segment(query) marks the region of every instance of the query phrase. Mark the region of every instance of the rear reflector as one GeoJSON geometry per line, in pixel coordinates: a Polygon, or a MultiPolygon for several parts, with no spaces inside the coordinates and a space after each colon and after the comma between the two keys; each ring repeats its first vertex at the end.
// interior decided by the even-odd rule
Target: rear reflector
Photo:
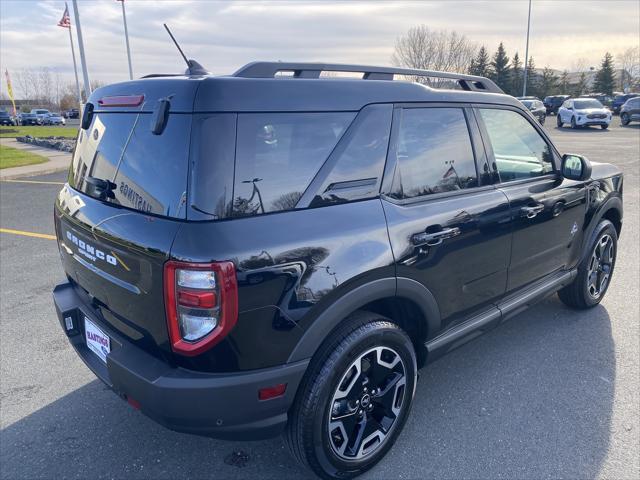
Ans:
{"type": "Polygon", "coordinates": [[[134,409],[139,410],[140,410],[140,406],[141,407],[139,402],[131,397],[127,396],[127,401],[134,409]]]}
{"type": "Polygon", "coordinates": [[[273,386],[260,389],[258,393],[259,400],[266,400],[282,396],[285,393],[287,385],[285,382],[284,384],[280,384],[273,386]]]}
{"type": "Polygon", "coordinates": [[[130,96],[114,96],[104,97],[98,100],[98,104],[103,107],[133,107],[138,106],[142,103],[144,99],[144,95],[132,95],[130,96]]]}

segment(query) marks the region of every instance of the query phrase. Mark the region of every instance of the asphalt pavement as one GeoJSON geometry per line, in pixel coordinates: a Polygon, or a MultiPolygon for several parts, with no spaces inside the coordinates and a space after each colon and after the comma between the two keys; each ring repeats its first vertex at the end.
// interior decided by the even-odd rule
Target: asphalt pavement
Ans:
{"type": "MultiPolygon", "coordinates": [[[[595,478],[640,479],[640,451],[639,200],[640,124],[622,128],[617,117],[609,130],[555,128],[555,117],[548,117],[546,127],[561,152],[581,153],[596,161],[616,163],[625,173],[624,200],[625,214],[616,269],[610,289],[601,305],[584,313],[569,310],[554,296],[422,370],[410,419],[392,451],[362,479],[411,478],[457,479],[466,478],[595,478]]],[[[127,405],[98,381],[77,357],[58,325],[51,299],[52,286],[64,279],[53,234],[52,203],[66,175],[62,173],[0,183],[0,239],[0,477],[8,479],[55,478],[242,478],[297,479],[308,475],[293,462],[280,438],[257,442],[228,442],[180,434],[166,430],[127,405]],[[37,234],[41,236],[5,233],[7,229],[37,234]]]]}

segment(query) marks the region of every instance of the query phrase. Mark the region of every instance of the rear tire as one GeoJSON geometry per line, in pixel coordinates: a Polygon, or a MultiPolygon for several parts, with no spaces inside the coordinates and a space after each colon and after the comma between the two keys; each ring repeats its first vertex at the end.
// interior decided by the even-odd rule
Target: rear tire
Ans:
{"type": "Polygon", "coordinates": [[[630,122],[630,118],[628,113],[625,112],[620,115],[622,125],[628,125],[630,122]]]}
{"type": "Polygon", "coordinates": [[[293,456],[323,479],[351,478],[361,474],[381,460],[394,443],[403,428],[411,408],[417,377],[416,355],[410,338],[398,326],[382,316],[367,312],[357,312],[343,321],[343,326],[330,335],[313,359],[298,391],[284,438],[293,456]]]}
{"type": "Polygon", "coordinates": [[[602,220],[597,226],[588,245],[588,249],[578,267],[578,273],[573,282],[558,292],[559,299],[568,306],[577,309],[587,309],[598,305],[603,299],[610,284],[614,269],[617,251],[617,232],[613,224],[608,220],[602,220]]]}

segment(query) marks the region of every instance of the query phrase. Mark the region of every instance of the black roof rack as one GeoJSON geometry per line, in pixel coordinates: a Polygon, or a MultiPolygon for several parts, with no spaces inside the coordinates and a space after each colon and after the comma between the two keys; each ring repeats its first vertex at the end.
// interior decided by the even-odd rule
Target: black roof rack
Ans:
{"type": "Polygon", "coordinates": [[[292,72],[294,78],[319,78],[322,71],[337,72],[363,72],[363,80],[393,80],[395,75],[419,76],[455,80],[463,90],[480,92],[497,93],[504,93],[494,82],[485,77],[447,72],[403,68],[340,64],[314,63],[266,62],[252,62],[241,68],[233,74],[234,77],[253,78],[274,78],[278,72],[292,72]]]}

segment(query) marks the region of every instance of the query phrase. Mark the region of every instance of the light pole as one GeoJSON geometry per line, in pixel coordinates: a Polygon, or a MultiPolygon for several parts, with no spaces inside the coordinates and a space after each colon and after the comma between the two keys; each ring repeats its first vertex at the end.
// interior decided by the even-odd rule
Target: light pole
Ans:
{"type": "Polygon", "coordinates": [[[77,2],[77,0],[73,0],[74,13],[76,22],[76,26],[82,70],[85,90],[85,98],[88,99],[91,94],[91,87],[88,72],[84,49],[83,39],[81,27],[80,18],[77,2]]]}
{"type": "Polygon", "coordinates": [[[526,96],[527,83],[528,73],[528,60],[529,38],[530,30],[531,8],[532,0],[529,0],[528,14],[527,31],[526,43],[525,58],[525,63],[523,79],[523,90],[522,97],[526,96]]]}
{"type": "Polygon", "coordinates": [[[133,78],[132,64],[131,57],[129,41],[127,24],[125,8],[125,0],[117,0],[121,2],[122,8],[123,19],[125,36],[127,53],[129,73],[130,80],[134,79],[133,78]]]}

